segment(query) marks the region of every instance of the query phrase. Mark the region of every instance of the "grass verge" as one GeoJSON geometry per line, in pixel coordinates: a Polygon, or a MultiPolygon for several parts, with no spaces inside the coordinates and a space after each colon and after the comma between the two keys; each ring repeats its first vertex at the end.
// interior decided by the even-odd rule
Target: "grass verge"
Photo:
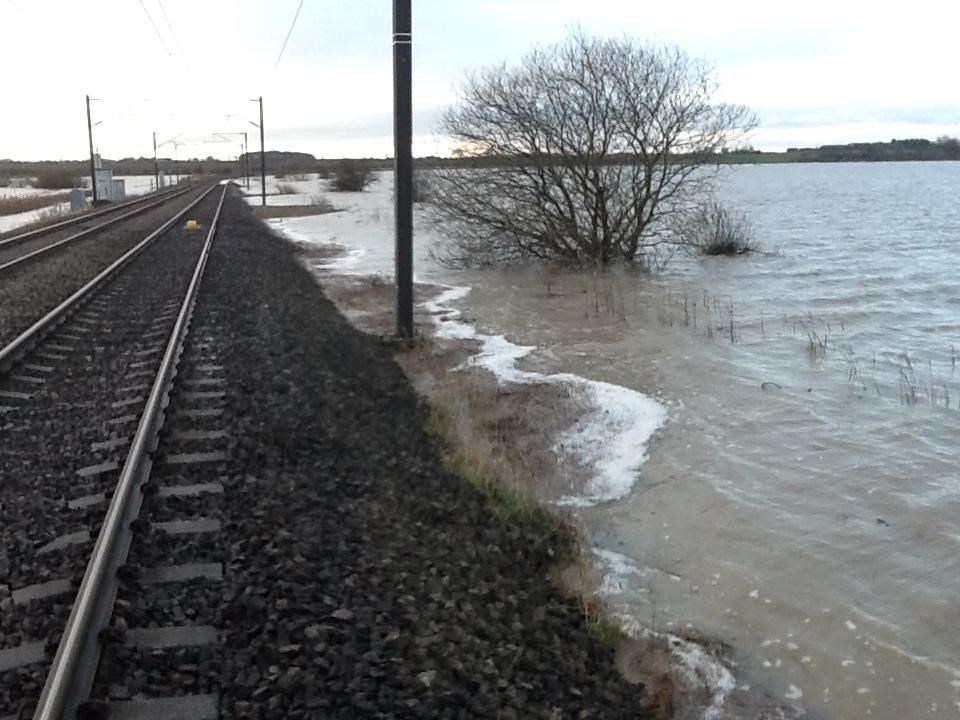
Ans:
{"type": "Polygon", "coordinates": [[[544,508],[537,500],[496,478],[490,458],[466,453],[461,438],[456,431],[457,424],[454,420],[454,414],[450,407],[435,400],[424,400],[429,410],[427,430],[441,452],[445,465],[450,472],[480,490],[487,499],[491,507],[498,515],[542,528],[557,530],[566,534],[571,553],[579,541],[568,520],[544,508]]]}
{"type": "Polygon", "coordinates": [[[557,536],[561,550],[555,561],[554,582],[566,593],[576,598],[583,612],[585,629],[594,640],[616,652],[627,639],[619,624],[608,618],[602,603],[596,595],[598,581],[591,565],[589,546],[578,525],[571,516],[548,507],[518,480],[530,472],[527,463],[509,447],[492,444],[489,436],[477,436],[477,429],[472,422],[464,423],[463,408],[449,399],[443,400],[435,396],[422,398],[428,410],[427,431],[435,443],[448,470],[457,477],[478,489],[485,497],[492,511],[501,517],[557,536]]]}
{"type": "Polygon", "coordinates": [[[476,348],[422,339],[398,352],[396,359],[416,387],[427,408],[427,430],[435,442],[449,472],[480,490],[496,515],[561,539],[551,580],[559,590],[576,601],[582,612],[584,630],[595,642],[609,649],[621,673],[630,681],[645,686],[644,709],[651,720],[668,720],[710,705],[710,697],[690,682],[687,671],[678,666],[668,637],[655,633],[629,634],[620,619],[611,613],[600,590],[603,579],[595,562],[592,547],[576,517],[548,503],[569,489],[569,479],[561,476],[549,438],[577,412],[576,399],[563,395],[553,383],[501,386],[484,371],[463,367],[463,362],[476,348]]]}
{"type": "Polygon", "coordinates": [[[516,477],[523,474],[523,469],[509,472],[502,458],[490,451],[489,437],[477,437],[464,428],[457,404],[438,399],[436,393],[422,398],[428,409],[427,431],[434,440],[448,470],[457,477],[477,488],[485,496],[490,507],[500,517],[558,536],[561,551],[556,558],[552,580],[561,592],[575,599],[582,611],[584,628],[593,641],[609,649],[621,673],[630,681],[645,686],[645,698],[643,707],[651,720],[670,720],[675,717],[678,688],[673,675],[669,650],[661,642],[648,639],[639,641],[628,636],[620,623],[610,616],[599,594],[600,579],[592,563],[590,546],[581,529],[572,517],[545,506],[535,495],[517,486],[516,477]],[[482,446],[488,450],[478,452],[482,446]]]}

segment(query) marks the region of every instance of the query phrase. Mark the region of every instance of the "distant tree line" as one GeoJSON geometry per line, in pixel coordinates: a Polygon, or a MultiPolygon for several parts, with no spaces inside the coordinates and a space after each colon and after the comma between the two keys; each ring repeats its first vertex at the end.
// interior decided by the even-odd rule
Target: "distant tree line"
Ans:
{"type": "MultiPolygon", "coordinates": [[[[763,152],[746,144],[724,149],[714,157],[688,154],[675,154],[670,157],[677,162],[700,162],[714,160],[724,163],[858,162],[868,161],[937,161],[960,160],[960,139],[948,135],[933,139],[894,139],[888,142],[856,143],[841,145],[826,145],[814,148],[788,148],[786,152],[763,152]]],[[[17,161],[0,158],[0,187],[8,185],[11,178],[69,178],[75,181],[89,176],[89,160],[35,161],[17,161]]],[[[319,173],[325,177],[333,175],[346,158],[318,159],[310,153],[269,151],[265,155],[268,174],[319,173]]],[[[198,174],[234,177],[243,176],[245,156],[234,160],[222,160],[211,157],[176,160],[164,157],[159,159],[160,170],[166,175],[183,175],[198,174]]],[[[416,159],[418,168],[462,167],[489,168],[516,165],[518,158],[497,154],[479,155],[455,150],[450,157],[429,156],[416,159]]],[[[137,158],[128,157],[117,160],[103,159],[103,166],[113,170],[115,175],[154,175],[154,158],[141,157],[137,158]]],[[[368,172],[393,169],[392,158],[361,158],[352,160],[359,167],[368,172]]],[[[605,165],[627,165],[636,162],[636,158],[626,153],[610,153],[601,161],[605,165]]],[[[256,176],[260,171],[260,152],[250,152],[250,172],[256,176]]],[[[58,187],[71,187],[69,183],[57,182],[58,187]]]]}
{"type": "Polygon", "coordinates": [[[862,161],[923,161],[960,160],[960,139],[943,136],[934,141],[927,139],[894,139],[888,142],[856,143],[841,145],[826,145],[815,148],[788,148],[787,153],[792,161],[835,162],[862,161]]]}

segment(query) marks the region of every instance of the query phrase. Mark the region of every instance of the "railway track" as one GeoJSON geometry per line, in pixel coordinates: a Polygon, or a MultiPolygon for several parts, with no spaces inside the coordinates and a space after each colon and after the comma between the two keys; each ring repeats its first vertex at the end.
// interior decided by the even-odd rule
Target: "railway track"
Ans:
{"type": "Polygon", "coordinates": [[[93,236],[128,219],[142,214],[195,190],[196,186],[189,185],[146,196],[26,232],[6,237],[0,237],[0,274],[14,269],[32,260],[68,246],[73,243],[93,236]]]}
{"type": "Polygon", "coordinates": [[[184,193],[153,200],[148,205],[164,200],[161,204],[152,207],[134,208],[135,215],[106,226],[99,222],[94,227],[76,226],[8,249],[6,253],[8,268],[0,272],[0,349],[36,322],[44,311],[63,302],[132,248],[144,237],[167,220],[178,210],[187,206],[203,192],[204,186],[195,186],[184,193]],[[86,230],[94,230],[78,242],[60,244],[86,230]]]}
{"type": "Polygon", "coordinates": [[[0,586],[0,718],[57,720],[106,715],[123,718],[217,718],[216,682],[196,677],[175,698],[162,696],[149,682],[166,653],[182,669],[184,652],[203,655],[216,640],[216,632],[178,602],[173,613],[162,598],[187,584],[217,583],[222,574],[216,543],[203,540],[219,529],[214,506],[224,487],[218,483],[192,481],[226,459],[227,434],[220,424],[226,392],[214,321],[191,327],[195,303],[227,188],[211,188],[0,351],[0,577],[6,578],[0,586]],[[183,542],[191,546],[191,563],[177,562],[183,542]],[[187,214],[200,220],[201,232],[184,229],[187,214]],[[139,571],[126,563],[132,543],[139,571]],[[149,519],[137,519],[143,503],[152,512],[149,519]],[[147,613],[141,627],[130,607],[147,613]],[[197,546],[210,548],[206,560],[196,552],[197,546]],[[122,613],[113,617],[116,598],[122,613]],[[153,602],[157,611],[142,610],[153,602]]]}

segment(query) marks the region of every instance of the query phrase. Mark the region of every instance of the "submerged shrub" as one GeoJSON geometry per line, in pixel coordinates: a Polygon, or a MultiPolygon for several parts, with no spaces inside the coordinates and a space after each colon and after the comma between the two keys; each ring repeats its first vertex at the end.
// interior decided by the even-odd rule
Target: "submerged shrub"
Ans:
{"type": "Polygon", "coordinates": [[[334,212],[338,210],[330,200],[322,194],[318,193],[311,196],[311,205],[316,208],[322,213],[327,213],[334,212]]]}
{"type": "Polygon", "coordinates": [[[332,189],[339,192],[356,192],[363,191],[373,180],[371,171],[360,162],[352,160],[345,160],[338,163],[333,170],[332,189]]]}
{"type": "Polygon", "coordinates": [[[419,172],[414,173],[412,188],[412,199],[414,203],[421,203],[429,201],[431,197],[430,185],[423,172],[419,172]]]}
{"type": "Polygon", "coordinates": [[[698,254],[706,256],[732,256],[752,253],[758,250],[755,240],[753,227],[744,213],[732,213],[715,200],[710,200],[703,203],[694,210],[686,223],[683,231],[688,243],[698,254]]]}
{"type": "Polygon", "coordinates": [[[34,184],[35,188],[46,189],[71,189],[76,187],[76,180],[73,174],[69,169],[54,167],[43,170],[39,173],[34,184]]]}

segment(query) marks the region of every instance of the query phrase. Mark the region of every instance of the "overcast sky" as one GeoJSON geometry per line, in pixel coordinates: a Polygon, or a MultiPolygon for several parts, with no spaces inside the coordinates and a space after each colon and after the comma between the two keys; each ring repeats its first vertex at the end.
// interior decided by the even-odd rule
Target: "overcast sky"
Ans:
{"type": "MultiPolygon", "coordinates": [[[[257,148],[254,97],[264,96],[268,149],[301,150],[323,157],[392,155],[391,0],[306,0],[278,68],[273,68],[300,0],[141,0],[67,0],[0,0],[0,39],[4,111],[0,116],[0,159],[82,159],[87,153],[84,94],[94,96],[95,144],[105,157],[152,156],[151,133],[156,131],[161,142],[178,137],[160,150],[161,155],[230,157],[240,152],[238,144],[205,142],[216,132],[250,132],[251,148],[257,148]]],[[[434,134],[434,111],[451,101],[453,87],[468,69],[517,59],[534,45],[555,42],[575,25],[596,36],[628,34],[644,40],[673,43],[715,65],[721,99],[751,106],[762,121],[751,142],[762,149],[911,137],[960,136],[960,51],[956,40],[960,3],[946,0],[917,0],[901,3],[808,0],[804,2],[687,0],[681,3],[649,3],[636,0],[414,0],[414,90],[416,154],[442,154],[448,146],[434,134]]]]}

